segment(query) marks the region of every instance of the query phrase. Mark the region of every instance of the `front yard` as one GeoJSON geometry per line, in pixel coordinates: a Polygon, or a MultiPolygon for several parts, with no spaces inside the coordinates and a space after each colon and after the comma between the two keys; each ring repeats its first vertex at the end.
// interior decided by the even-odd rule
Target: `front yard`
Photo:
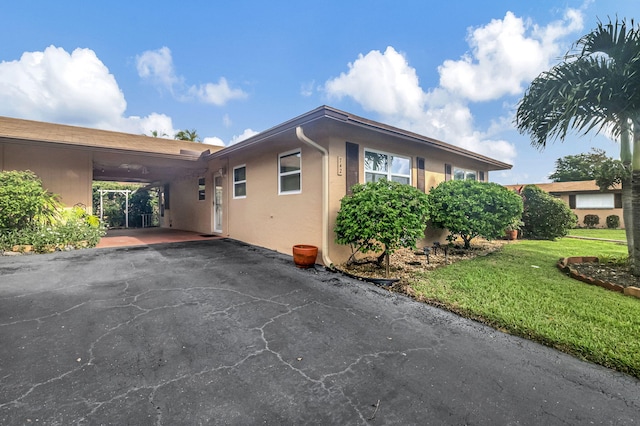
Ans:
{"type": "Polygon", "coordinates": [[[509,333],[538,341],[576,356],[640,378],[640,300],[571,279],[556,268],[558,258],[573,256],[625,256],[626,246],[609,242],[565,238],[557,241],[520,241],[514,244],[508,244],[494,253],[459,262],[431,271],[414,273],[405,290],[416,299],[437,305],[487,324],[509,333]]]}

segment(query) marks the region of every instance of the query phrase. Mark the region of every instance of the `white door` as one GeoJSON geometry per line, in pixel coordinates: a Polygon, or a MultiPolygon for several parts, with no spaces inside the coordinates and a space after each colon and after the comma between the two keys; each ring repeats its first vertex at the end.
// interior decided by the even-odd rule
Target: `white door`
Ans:
{"type": "Polygon", "coordinates": [[[214,179],[214,232],[222,233],[223,229],[222,228],[223,202],[223,191],[222,176],[215,176],[214,179]]]}

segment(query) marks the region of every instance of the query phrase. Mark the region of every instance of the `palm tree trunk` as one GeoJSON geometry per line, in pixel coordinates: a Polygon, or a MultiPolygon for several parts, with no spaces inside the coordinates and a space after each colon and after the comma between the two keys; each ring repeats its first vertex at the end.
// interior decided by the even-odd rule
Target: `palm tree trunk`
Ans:
{"type": "MultiPolygon", "coordinates": [[[[631,182],[632,200],[631,204],[633,212],[640,212],[640,168],[633,169],[631,182]]],[[[633,249],[631,257],[630,256],[632,271],[633,275],[640,276],[640,238],[633,238],[633,249]]],[[[634,214],[630,225],[625,222],[625,228],[632,227],[632,232],[636,230],[640,229],[640,215],[634,214]]]]}
{"type": "Polygon", "coordinates": [[[622,180],[622,197],[623,219],[625,226],[625,231],[628,251],[629,261],[633,263],[634,259],[633,255],[634,245],[634,228],[636,229],[633,222],[632,190],[631,177],[627,177],[622,180]]]}

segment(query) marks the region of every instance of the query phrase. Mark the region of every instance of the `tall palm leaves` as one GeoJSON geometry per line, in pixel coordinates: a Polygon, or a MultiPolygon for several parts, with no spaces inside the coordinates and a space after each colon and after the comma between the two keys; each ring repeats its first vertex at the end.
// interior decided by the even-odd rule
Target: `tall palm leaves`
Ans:
{"type": "Polygon", "coordinates": [[[594,130],[598,133],[604,130],[611,130],[621,140],[621,159],[627,167],[631,167],[630,128],[634,130],[634,148],[633,164],[638,183],[635,194],[629,178],[623,181],[623,204],[630,258],[634,261],[634,273],[640,276],[640,238],[634,239],[633,230],[640,228],[640,214],[637,218],[633,215],[634,207],[640,212],[640,30],[631,20],[631,28],[627,27],[626,20],[606,23],[599,22],[597,28],[577,41],[572,52],[566,54],[563,62],[544,72],[534,80],[519,104],[516,116],[516,126],[520,132],[530,134],[532,145],[544,148],[549,139],[564,139],[571,129],[583,135],[594,130]],[[633,202],[637,202],[638,206],[633,206],[633,202]]]}

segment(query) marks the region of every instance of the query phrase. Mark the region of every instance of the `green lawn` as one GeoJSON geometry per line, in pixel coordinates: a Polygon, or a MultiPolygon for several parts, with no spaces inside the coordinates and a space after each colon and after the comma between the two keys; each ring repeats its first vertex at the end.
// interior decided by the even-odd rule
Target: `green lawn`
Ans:
{"type": "Polygon", "coordinates": [[[640,300],[571,279],[556,268],[558,258],[572,256],[623,256],[626,252],[626,246],[614,243],[565,238],[554,242],[526,240],[507,245],[500,251],[487,256],[460,262],[417,276],[411,286],[425,299],[465,316],[479,320],[509,333],[532,339],[582,358],[632,375],[640,378],[640,300]]]}
{"type": "Polygon", "coordinates": [[[593,229],[582,228],[578,229],[574,229],[570,230],[569,235],[574,236],[617,240],[626,241],[626,235],[624,229],[593,229]]]}

